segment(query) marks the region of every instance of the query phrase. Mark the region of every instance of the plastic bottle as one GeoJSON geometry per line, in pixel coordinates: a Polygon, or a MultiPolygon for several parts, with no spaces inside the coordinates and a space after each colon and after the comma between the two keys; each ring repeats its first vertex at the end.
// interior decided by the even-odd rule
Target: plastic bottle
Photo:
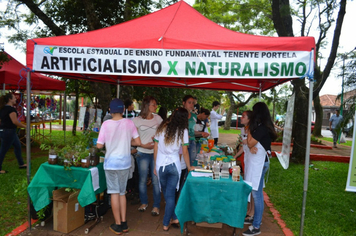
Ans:
{"type": "Polygon", "coordinates": [[[211,135],[210,137],[209,135],[208,140],[209,153],[214,146],[214,140],[211,135]]]}

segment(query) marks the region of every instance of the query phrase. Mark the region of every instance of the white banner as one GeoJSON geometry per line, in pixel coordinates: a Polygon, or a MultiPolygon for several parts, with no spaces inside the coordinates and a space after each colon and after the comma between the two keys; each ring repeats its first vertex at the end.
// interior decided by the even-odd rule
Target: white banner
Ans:
{"type": "Polygon", "coordinates": [[[79,127],[83,128],[84,126],[84,119],[85,115],[86,107],[80,107],[78,122],[78,127],[79,127]]]}
{"type": "Polygon", "coordinates": [[[355,110],[354,122],[353,137],[351,153],[350,157],[349,168],[346,186],[346,191],[355,192],[356,192],[356,151],[355,147],[356,137],[356,112],[355,110]]]}
{"type": "Polygon", "coordinates": [[[284,169],[287,169],[289,166],[290,151],[292,134],[293,118],[294,104],[295,98],[295,94],[294,94],[289,98],[288,102],[287,111],[285,118],[285,124],[283,132],[283,140],[282,151],[283,152],[279,153],[276,152],[276,156],[277,156],[281,164],[284,169]]]}
{"type": "Polygon", "coordinates": [[[89,74],[99,74],[124,75],[156,77],[193,77],[216,78],[228,79],[235,78],[291,78],[302,77],[308,72],[309,64],[310,52],[306,51],[246,51],[212,50],[184,49],[179,50],[167,49],[145,49],[73,47],[42,45],[35,45],[34,52],[33,71],[59,72],[89,74]]]}

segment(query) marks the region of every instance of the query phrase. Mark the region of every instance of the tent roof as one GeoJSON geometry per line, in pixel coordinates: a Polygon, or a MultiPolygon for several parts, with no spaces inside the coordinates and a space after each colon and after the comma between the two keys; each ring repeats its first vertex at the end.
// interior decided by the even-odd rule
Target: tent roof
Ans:
{"type": "MultiPolygon", "coordinates": [[[[113,26],[97,30],[79,34],[55,37],[31,39],[27,41],[27,66],[34,70],[35,46],[44,45],[74,49],[78,47],[99,48],[160,49],[164,50],[171,49],[182,50],[186,49],[197,50],[216,50],[243,51],[263,51],[267,52],[274,51],[282,52],[295,51],[305,51],[310,52],[315,46],[315,41],[313,37],[273,37],[250,35],[232,31],[210,21],[189,5],[182,0],[163,9],[139,18],[113,26]]],[[[218,79],[212,76],[208,78],[187,76],[148,76],[121,74],[104,74],[49,71],[53,74],[88,80],[108,82],[113,84],[151,86],[179,87],[243,91],[259,91],[260,87],[263,91],[287,81],[293,78],[266,78],[258,77],[218,79]]],[[[272,58],[265,58],[266,61],[272,58]]]]}
{"type": "MultiPolygon", "coordinates": [[[[5,85],[5,90],[26,90],[26,86],[27,80],[26,81],[27,74],[26,67],[19,62],[6,52],[2,52],[10,59],[8,62],[4,62],[0,70],[0,85],[5,85]]],[[[39,73],[31,73],[31,82],[32,86],[31,89],[36,90],[56,90],[65,91],[65,82],[60,80],[54,79],[46,76],[39,73]]]]}

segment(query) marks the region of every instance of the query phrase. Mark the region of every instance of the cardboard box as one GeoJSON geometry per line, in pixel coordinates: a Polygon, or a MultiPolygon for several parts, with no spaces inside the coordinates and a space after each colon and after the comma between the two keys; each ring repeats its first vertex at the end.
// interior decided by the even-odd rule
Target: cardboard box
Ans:
{"type": "Polygon", "coordinates": [[[79,205],[77,198],[79,193],[79,189],[73,192],[66,192],[64,188],[53,191],[53,230],[58,231],[64,233],[68,233],[81,226],[84,224],[84,208],[79,205]]]}
{"type": "Polygon", "coordinates": [[[222,223],[214,223],[210,224],[206,222],[202,222],[200,223],[196,223],[196,226],[203,227],[218,228],[222,228],[222,223]]]}

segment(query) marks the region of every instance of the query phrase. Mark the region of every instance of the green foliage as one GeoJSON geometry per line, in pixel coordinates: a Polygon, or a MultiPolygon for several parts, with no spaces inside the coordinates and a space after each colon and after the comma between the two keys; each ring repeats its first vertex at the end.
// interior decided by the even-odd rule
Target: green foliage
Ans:
{"type": "Polygon", "coordinates": [[[8,62],[10,60],[7,56],[6,54],[1,51],[0,52],[0,70],[2,67],[3,63],[8,62]]]}
{"type": "Polygon", "coordinates": [[[271,18],[272,13],[270,1],[266,0],[253,0],[245,1],[223,0],[196,0],[193,7],[205,16],[216,23],[226,28],[236,31],[250,34],[267,35],[272,36],[275,32],[271,18]]]}
{"type": "MultiPolygon", "coordinates": [[[[356,220],[356,215],[353,208],[355,200],[355,194],[344,190],[348,171],[348,164],[342,163],[313,161],[314,168],[309,169],[308,193],[307,195],[305,221],[304,226],[304,235],[312,236],[331,235],[339,236],[348,235],[355,235],[355,230],[354,223],[356,220]]],[[[272,158],[268,181],[264,190],[268,195],[275,208],[279,211],[288,228],[292,230],[294,235],[299,235],[300,225],[300,216],[303,196],[304,166],[291,163],[287,170],[283,169],[279,163],[277,158],[272,158]]]]}
{"type": "Polygon", "coordinates": [[[48,150],[50,155],[57,155],[59,150],[59,147],[55,145],[51,145],[44,143],[43,142],[40,146],[40,149],[43,150],[48,150]]]}
{"type": "Polygon", "coordinates": [[[47,215],[46,213],[49,206],[48,205],[38,211],[37,214],[38,220],[41,221],[45,219],[47,215]]]}
{"type": "Polygon", "coordinates": [[[16,182],[14,186],[14,196],[17,197],[27,197],[27,179],[28,178],[24,177],[23,178],[16,180],[16,182]]]}
{"type": "Polygon", "coordinates": [[[322,144],[322,141],[314,136],[312,134],[311,138],[311,142],[315,144],[322,144]]]}
{"type": "MultiPolygon", "coordinates": [[[[37,6],[49,19],[40,18],[28,10],[26,3],[32,1],[25,1],[19,0],[17,1],[8,1],[6,10],[3,14],[3,18],[0,19],[0,27],[5,27],[17,30],[17,33],[13,34],[10,39],[13,41],[20,41],[24,42],[29,38],[33,38],[55,36],[47,24],[51,21],[59,28],[63,30],[62,34],[71,34],[80,33],[88,31],[88,24],[87,13],[85,9],[84,1],[77,1],[69,0],[65,1],[57,0],[51,0],[43,1],[37,6]],[[27,23],[26,30],[19,28],[21,23],[27,23]],[[44,21],[45,25],[39,23],[39,21],[44,21]]],[[[159,9],[168,5],[175,1],[134,0],[126,2],[117,0],[108,1],[98,0],[100,1],[88,1],[93,4],[93,9],[95,9],[95,13],[91,12],[88,14],[95,14],[101,27],[102,28],[110,26],[145,15],[151,12],[155,9],[159,9]]]]}

